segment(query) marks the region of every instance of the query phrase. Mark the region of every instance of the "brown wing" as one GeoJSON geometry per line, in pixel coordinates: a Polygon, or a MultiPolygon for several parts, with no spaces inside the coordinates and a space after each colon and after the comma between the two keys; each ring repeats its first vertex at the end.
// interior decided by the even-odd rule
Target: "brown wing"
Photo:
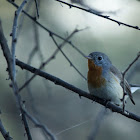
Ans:
{"type": "MultiPolygon", "coordinates": [[[[112,65],[110,69],[110,71],[120,79],[120,84],[122,87],[123,89],[123,85],[121,84],[122,82],[122,74],[116,67],[112,65]]],[[[133,104],[135,104],[134,100],[133,99],[130,87],[127,81],[126,82],[126,78],[124,81],[125,91],[128,95],[133,104]]]]}

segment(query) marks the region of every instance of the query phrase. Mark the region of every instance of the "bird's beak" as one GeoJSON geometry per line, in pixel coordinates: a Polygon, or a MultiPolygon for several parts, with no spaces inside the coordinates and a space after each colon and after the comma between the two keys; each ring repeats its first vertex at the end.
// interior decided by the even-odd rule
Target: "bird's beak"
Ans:
{"type": "Polygon", "coordinates": [[[88,56],[86,56],[84,57],[90,60],[92,59],[90,55],[88,56]]]}

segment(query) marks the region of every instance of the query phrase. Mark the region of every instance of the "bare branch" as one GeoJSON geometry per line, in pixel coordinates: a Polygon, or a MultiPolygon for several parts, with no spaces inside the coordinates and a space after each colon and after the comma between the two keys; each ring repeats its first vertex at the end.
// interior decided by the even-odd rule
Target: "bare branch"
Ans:
{"type": "MultiPolygon", "coordinates": [[[[80,30],[75,29],[62,43],[62,44],[59,45],[59,46],[54,52],[45,62],[40,65],[39,70],[40,70],[52,60],[53,60],[59,51],[67,42],[74,34],[80,31],[80,30]]],[[[38,72],[37,70],[32,77],[27,81],[23,84],[23,85],[19,90],[19,92],[24,88],[34,79],[38,72]]],[[[50,36],[52,36],[51,33],[50,36]]]]}
{"type": "MultiPolygon", "coordinates": [[[[11,49],[12,56],[12,60],[9,65],[11,65],[10,69],[11,68],[12,69],[8,70],[13,72],[9,74],[11,74],[11,77],[14,77],[10,80],[12,80],[12,87],[15,94],[18,105],[22,115],[23,125],[24,123],[25,130],[27,133],[28,140],[32,140],[32,139],[28,125],[26,118],[21,109],[21,98],[18,94],[18,87],[16,81],[16,76],[15,61],[15,52],[16,48],[17,36],[18,20],[20,14],[22,10],[27,2],[27,0],[24,0],[17,10],[15,11],[15,15],[13,24],[12,33],[12,44],[11,49]]],[[[11,54],[9,54],[10,55],[11,57],[11,54]]],[[[8,48],[8,45],[7,46],[8,48]]]]}
{"type": "MultiPolygon", "coordinates": [[[[37,20],[26,12],[27,11],[22,10],[22,11],[26,16],[32,20],[40,27],[46,31],[50,34],[55,36],[63,40],[64,41],[65,41],[75,49],[78,53],[84,57],[85,57],[84,53],[79,49],[70,41],[68,40],[69,41],[64,40],[66,39],[61,36],[53,32],[47,28],[37,21],[35,21],[37,20]]],[[[19,7],[17,4],[10,0],[6,0],[9,2],[14,6],[17,8],[19,7]]]]}
{"type": "Polygon", "coordinates": [[[130,112],[125,110],[126,111],[121,110],[123,109],[110,102],[108,102],[102,99],[96,97],[72,85],[60,79],[59,78],[44,72],[28,65],[16,59],[16,65],[17,65],[22,68],[20,69],[25,69],[33,73],[35,73],[37,70],[37,75],[41,76],[41,77],[45,78],[50,81],[51,81],[57,85],[59,85],[76,93],[80,96],[82,96],[89,99],[94,101],[106,107],[107,108],[108,108],[114,112],[120,113],[121,114],[127,117],[137,121],[140,122],[140,116],[138,116],[130,112]]]}
{"type": "Polygon", "coordinates": [[[140,53],[139,51],[136,57],[129,65],[126,69],[122,74],[123,74],[124,77],[127,72],[132,66],[139,58],[140,57],[140,53]]]}
{"type": "Polygon", "coordinates": [[[122,22],[114,19],[112,18],[110,18],[110,16],[99,14],[99,13],[89,9],[87,9],[77,6],[74,5],[60,0],[55,0],[57,1],[64,4],[69,6],[71,9],[73,7],[87,12],[95,15],[106,19],[116,23],[120,26],[121,25],[122,25],[132,28],[137,29],[135,30],[140,30],[140,28],[137,26],[133,26],[122,22]]]}
{"type": "MultiPolygon", "coordinates": [[[[18,93],[18,90],[16,81],[14,81],[14,80],[13,76],[14,77],[12,72],[13,66],[12,68],[13,64],[13,59],[8,46],[7,43],[7,42],[3,33],[2,25],[1,24],[1,20],[0,23],[0,40],[1,48],[3,52],[3,54],[7,62],[8,67],[7,69],[9,73],[9,76],[12,82],[12,87],[15,94],[17,103],[18,103],[18,106],[20,109],[21,101],[20,102],[21,99],[18,93]]],[[[23,123],[24,123],[25,130],[26,130],[27,134],[29,140],[32,140],[29,129],[27,129],[25,128],[28,128],[28,125],[25,117],[23,113],[22,115],[22,111],[21,111],[23,123]]]]}
{"type": "Polygon", "coordinates": [[[3,52],[3,54],[7,62],[8,67],[7,70],[8,70],[10,79],[13,79],[12,73],[11,68],[12,70],[12,66],[9,64],[11,64],[13,60],[9,49],[8,46],[7,41],[3,33],[2,25],[1,24],[1,19],[0,22],[0,40],[1,48],[3,52]]]}
{"type": "Polygon", "coordinates": [[[59,48],[59,46],[53,36],[51,36],[55,44],[62,54],[66,59],[69,63],[71,67],[72,66],[80,76],[86,80],[87,80],[85,77],[76,67],[66,55],[62,50],[63,49],[59,48]]]}
{"type": "Polygon", "coordinates": [[[123,91],[123,111],[125,107],[125,86],[124,82],[125,80],[125,76],[128,71],[132,66],[139,58],[140,57],[140,53],[139,51],[136,57],[129,65],[126,69],[122,74],[123,75],[122,79],[123,91]]]}
{"type": "Polygon", "coordinates": [[[34,0],[35,2],[36,10],[37,16],[39,19],[39,13],[38,4],[38,0],[34,0]]]}
{"type": "MultiPolygon", "coordinates": [[[[0,23],[0,41],[1,47],[3,51],[4,56],[7,62],[8,68],[8,72],[12,82],[12,88],[15,95],[18,107],[21,112],[22,116],[23,114],[24,116],[25,117],[25,114],[28,118],[29,115],[26,114],[29,114],[23,107],[23,105],[20,94],[19,93],[18,84],[17,86],[16,78],[14,82],[13,77],[13,72],[12,74],[13,68],[12,70],[13,61],[12,57],[10,53],[10,51],[5,38],[3,32],[1,24],[1,20],[0,23]]],[[[53,140],[57,140],[56,139],[53,134],[52,134],[49,130],[47,134],[51,137],[50,138],[53,140]]],[[[26,121],[25,120],[26,118],[23,118],[22,118],[24,123],[24,127],[27,128],[28,128],[28,125],[26,121]]],[[[29,129],[24,129],[27,131],[28,140],[31,140],[30,136],[28,134],[30,134],[30,133],[29,129]]]]}
{"type": "Polygon", "coordinates": [[[9,132],[6,131],[3,125],[1,119],[0,121],[0,131],[3,136],[5,140],[12,140],[14,139],[9,136],[9,132]]]}
{"type": "MultiPolygon", "coordinates": [[[[33,39],[34,37],[34,47],[30,53],[29,56],[27,63],[28,64],[30,65],[33,58],[35,54],[38,54],[39,56],[40,62],[42,63],[44,59],[43,60],[43,55],[41,51],[40,44],[40,39],[38,27],[36,23],[34,22],[32,22],[33,26],[34,35],[33,39]]],[[[36,106],[33,96],[32,90],[30,85],[29,83],[26,87],[28,94],[30,105],[33,115],[39,123],[40,122],[41,122],[39,115],[40,115],[36,106]]],[[[46,89],[47,92],[48,88],[47,83],[45,79],[42,79],[44,86],[46,89]]],[[[42,129],[42,133],[44,136],[45,139],[47,137],[48,139],[48,135],[46,135],[45,130],[44,132],[42,128],[41,131],[42,129]]],[[[29,78],[29,74],[30,74],[27,70],[26,72],[26,82],[29,78]]],[[[34,14],[36,17],[36,10],[34,10],[34,14]]],[[[40,1],[37,2],[39,2],[38,5],[40,5],[40,1]]]]}
{"type": "Polygon", "coordinates": [[[24,125],[24,127],[28,137],[28,140],[32,140],[32,138],[28,124],[27,119],[26,121],[26,117],[24,113],[21,114],[24,125]]]}
{"type": "Polygon", "coordinates": [[[41,128],[52,140],[56,140],[55,136],[51,134],[53,133],[51,132],[50,131],[45,125],[41,124],[38,120],[33,117],[23,108],[22,109],[24,113],[35,125],[37,127],[41,128]]]}
{"type": "Polygon", "coordinates": [[[27,0],[24,0],[17,10],[16,9],[15,14],[12,30],[12,35],[11,33],[12,37],[12,44],[11,49],[13,62],[12,65],[13,80],[15,81],[16,77],[15,62],[15,52],[17,39],[17,35],[18,21],[19,16],[22,10],[27,2],[27,0]]]}
{"type": "MultiPolygon", "coordinates": [[[[18,22],[18,28],[17,37],[18,39],[22,30],[25,19],[25,13],[24,15],[22,11],[22,15],[20,15],[18,22]]],[[[32,5],[33,1],[33,0],[30,0],[26,5],[26,7],[24,9],[27,13],[32,5]]],[[[12,35],[12,34],[11,33],[11,35],[12,35]]]]}

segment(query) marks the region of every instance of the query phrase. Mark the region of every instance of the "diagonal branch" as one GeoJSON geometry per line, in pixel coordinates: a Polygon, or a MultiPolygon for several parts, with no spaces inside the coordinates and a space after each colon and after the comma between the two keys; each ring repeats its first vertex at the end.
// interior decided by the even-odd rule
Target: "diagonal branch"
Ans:
{"type": "MultiPolygon", "coordinates": [[[[78,53],[84,57],[85,57],[84,53],[79,49],[70,41],[68,40],[66,41],[65,38],[57,34],[50,30],[40,23],[41,22],[35,21],[37,20],[26,12],[27,11],[22,10],[23,13],[29,18],[33,21],[40,27],[50,34],[55,36],[58,37],[58,38],[63,40],[64,41],[65,41],[74,48],[78,53]]],[[[18,5],[11,0],[7,0],[7,1],[17,8],[20,7],[18,5]]]]}
{"type": "MultiPolygon", "coordinates": [[[[20,108],[21,104],[21,98],[18,93],[18,90],[16,80],[14,80],[13,71],[12,73],[13,69],[13,59],[8,46],[6,39],[3,33],[2,25],[1,24],[1,20],[0,22],[0,40],[1,48],[3,52],[3,54],[7,62],[7,66],[8,66],[7,70],[9,74],[9,76],[12,82],[12,86],[14,93],[15,94],[17,103],[19,108],[20,108]]],[[[22,110],[20,109],[22,116],[23,123],[26,131],[27,132],[28,140],[32,140],[28,125],[26,119],[26,118],[22,112],[22,110]]]]}
{"type": "Polygon", "coordinates": [[[126,111],[121,110],[123,109],[110,102],[108,102],[102,99],[96,97],[72,85],[60,79],[59,78],[44,72],[24,63],[16,59],[16,65],[17,65],[22,68],[20,69],[25,69],[31,72],[31,73],[35,73],[37,70],[37,75],[46,79],[53,82],[55,84],[63,87],[72,91],[76,93],[80,96],[82,96],[89,99],[94,101],[106,107],[107,108],[108,108],[114,112],[116,112],[122,114],[122,115],[134,120],[138,121],[139,123],[140,121],[140,116],[138,116],[130,112],[125,110],[126,111]]]}
{"type": "Polygon", "coordinates": [[[76,67],[67,56],[63,51],[60,47],[59,49],[59,46],[54,37],[52,36],[51,35],[52,39],[57,47],[65,58],[69,63],[71,67],[72,66],[80,76],[86,80],[87,80],[85,77],[76,67]]]}
{"type": "Polygon", "coordinates": [[[122,22],[114,19],[112,18],[110,18],[110,16],[99,14],[99,13],[92,10],[83,8],[69,3],[59,0],[55,0],[57,1],[64,4],[69,6],[71,9],[73,7],[84,11],[95,15],[106,19],[116,23],[120,26],[121,25],[127,26],[128,27],[133,28],[137,30],[140,30],[140,28],[137,26],[133,26],[122,22]]]}
{"type": "Polygon", "coordinates": [[[18,20],[19,16],[22,11],[22,10],[27,2],[27,0],[24,0],[22,3],[15,12],[15,17],[14,18],[12,30],[12,35],[11,33],[12,37],[12,43],[11,50],[13,62],[12,65],[13,80],[15,81],[16,80],[16,76],[15,63],[15,52],[16,48],[17,36],[18,20]]]}
{"type": "Polygon", "coordinates": [[[140,53],[139,51],[135,59],[130,63],[126,69],[122,74],[122,78],[123,92],[123,109],[124,111],[125,103],[125,99],[124,101],[125,97],[125,86],[124,82],[125,80],[125,76],[128,71],[132,66],[139,58],[140,57],[140,53]]]}
{"type": "MultiPolygon", "coordinates": [[[[44,69],[44,66],[48,64],[51,60],[53,60],[59,51],[67,42],[74,34],[82,30],[75,29],[62,43],[63,44],[60,44],[56,50],[54,52],[45,62],[40,65],[39,69],[40,71],[43,67],[44,69]]],[[[23,85],[19,90],[19,92],[29,84],[35,77],[38,73],[38,71],[36,71],[32,77],[23,84],[23,85]]],[[[52,36],[52,34],[49,35],[52,36]]]]}
{"type": "Polygon", "coordinates": [[[140,53],[139,51],[136,57],[129,65],[123,73],[123,76],[125,76],[125,75],[135,62],[139,59],[140,55],[140,53]]]}
{"type": "Polygon", "coordinates": [[[30,115],[32,114],[30,114],[25,110],[27,109],[22,108],[24,113],[29,119],[30,120],[32,120],[30,121],[34,123],[36,127],[41,128],[52,140],[56,140],[56,139],[52,134],[52,133],[46,126],[42,124],[35,118],[30,115]]]}
{"type": "MultiPolygon", "coordinates": [[[[1,48],[3,52],[3,54],[7,62],[8,70],[9,75],[12,83],[12,88],[15,95],[18,107],[22,115],[24,115],[24,117],[27,116],[29,118],[29,115],[30,117],[31,118],[33,118],[29,120],[33,121],[31,122],[36,123],[32,120],[35,119],[35,118],[30,115],[25,109],[25,107],[23,107],[23,105],[21,97],[19,93],[19,90],[16,80],[14,82],[13,76],[13,72],[12,74],[13,69],[12,64],[13,66],[13,61],[12,56],[9,49],[7,42],[3,33],[3,30],[1,24],[1,20],[0,22],[0,40],[1,48]]],[[[50,132],[45,125],[40,124],[42,127],[41,128],[50,136],[51,140],[56,140],[55,136],[50,132]],[[47,129],[44,130],[43,126],[44,127],[47,129]]],[[[32,140],[32,139],[31,135],[29,135],[28,134],[30,134],[30,132],[28,128],[28,125],[26,121],[25,123],[25,119],[27,118],[23,118],[22,117],[24,124],[25,130],[28,131],[27,133],[28,138],[28,140],[32,140]]]]}
{"type": "Polygon", "coordinates": [[[1,119],[0,122],[0,131],[3,136],[5,140],[12,140],[14,139],[10,137],[9,132],[6,131],[3,125],[1,119]]]}
{"type": "Polygon", "coordinates": [[[18,94],[18,87],[16,81],[16,75],[15,60],[15,54],[16,48],[17,36],[18,20],[20,13],[21,15],[22,10],[27,2],[27,0],[24,0],[19,7],[15,12],[15,15],[13,23],[12,32],[12,43],[11,50],[11,54],[8,55],[11,55],[12,53],[12,60],[9,65],[11,65],[11,67],[9,68],[12,68],[7,70],[11,71],[11,77],[14,77],[10,80],[12,80],[12,87],[15,94],[18,105],[22,115],[20,116],[22,116],[22,120],[24,125],[25,130],[27,134],[28,140],[32,140],[31,134],[30,133],[30,129],[29,129],[27,121],[25,115],[22,110],[21,107],[21,98],[18,94]]]}
{"type": "Polygon", "coordinates": [[[27,134],[28,140],[32,140],[32,138],[28,124],[26,117],[23,111],[20,111],[23,113],[21,115],[24,126],[25,130],[27,134]]]}
{"type": "Polygon", "coordinates": [[[37,16],[39,19],[39,11],[38,4],[38,0],[33,0],[35,1],[36,11],[37,16]]]}

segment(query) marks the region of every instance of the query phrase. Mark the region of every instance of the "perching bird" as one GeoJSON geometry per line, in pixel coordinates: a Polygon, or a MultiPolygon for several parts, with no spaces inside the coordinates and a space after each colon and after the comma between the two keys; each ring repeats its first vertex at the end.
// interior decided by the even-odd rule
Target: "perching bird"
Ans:
{"type": "MultiPolygon", "coordinates": [[[[88,83],[88,87],[90,94],[114,103],[119,106],[121,106],[123,102],[123,86],[122,82],[123,78],[122,73],[114,66],[112,64],[108,56],[103,53],[99,52],[93,52],[86,56],[86,57],[88,60],[88,77],[87,75],[88,83]]],[[[124,87],[126,96],[125,97],[125,102],[128,96],[134,105],[135,103],[132,96],[131,88],[125,78],[124,81],[124,87]]],[[[140,87],[135,87],[135,90],[140,89],[140,87]]],[[[134,88],[133,89],[134,91],[134,88]]]]}

